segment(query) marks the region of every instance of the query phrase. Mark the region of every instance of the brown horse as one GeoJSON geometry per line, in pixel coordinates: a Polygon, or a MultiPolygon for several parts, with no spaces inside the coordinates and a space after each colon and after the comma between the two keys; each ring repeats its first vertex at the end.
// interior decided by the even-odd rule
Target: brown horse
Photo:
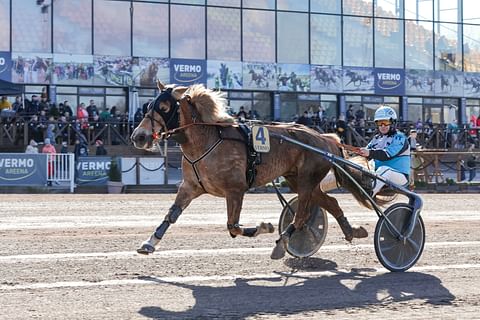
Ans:
{"type": "MultiPolygon", "coordinates": [[[[169,226],[174,223],[192,200],[205,193],[226,198],[227,206],[227,228],[232,237],[239,235],[252,237],[262,233],[273,233],[273,226],[269,223],[263,223],[253,228],[243,228],[239,223],[244,194],[251,187],[262,186],[280,176],[284,176],[292,190],[298,194],[299,205],[293,221],[283,232],[272,253],[272,258],[278,259],[284,256],[289,237],[297,230],[301,229],[309,217],[311,205],[318,205],[330,212],[338,221],[347,241],[369,235],[364,228],[351,226],[339,206],[337,200],[324,192],[321,187],[320,183],[332,168],[331,163],[322,156],[285,141],[274,134],[281,134],[342,157],[342,151],[338,145],[338,138],[328,135],[323,135],[302,125],[283,124],[265,125],[270,132],[270,152],[261,154],[261,163],[255,166],[256,174],[251,185],[246,173],[248,169],[247,148],[242,135],[234,119],[225,112],[225,100],[221,93],[205,89],[201,84],[188,87],[165,86],[158,81],[158,86],[161,92],[151,104],[144,118],[132,134],[131,138],[135,146],[140,149],[153,150],[161,137],[161,133],[169,132],[180,144],[184,156],[182,164],[183,176],[175,201],[162,223],[150,237],[137,251],[143,254],[152,253],[169,226]]],[[[361,204],[370,206],[341,170],[334,169],[337,182],[351,192],[361,204]]]]}
{"type": "Polygon", "coordinates": [[[147,68],[147,69],[142,72],[140,79],[140,85],[143,86],[154,86],[157,75],[158,69],[159,69],[156,63],[152,62],[147,68]]]}

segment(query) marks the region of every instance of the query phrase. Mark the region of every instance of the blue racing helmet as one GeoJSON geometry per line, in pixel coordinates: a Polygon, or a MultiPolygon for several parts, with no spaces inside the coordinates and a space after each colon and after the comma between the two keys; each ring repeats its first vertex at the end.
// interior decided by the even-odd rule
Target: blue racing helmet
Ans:
{"type": "Polygon", "coordinates": [[[388,106],[384,105],[377,109],[374,116],[374,121],[387,120],[391,122],[392,124],[396,123],[397,119],[397,115],[394,109],[388,106]]]}

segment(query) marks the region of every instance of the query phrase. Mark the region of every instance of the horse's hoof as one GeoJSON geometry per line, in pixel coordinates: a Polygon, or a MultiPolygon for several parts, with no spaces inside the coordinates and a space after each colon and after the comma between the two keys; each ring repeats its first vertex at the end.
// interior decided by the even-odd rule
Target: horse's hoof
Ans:
{"type": "Polygon", "coordinates": [[[271,254],[271,259],[275,260],[282,259],[285,255],[285,246],[283,241],[282,240],[278,240],[276,245],[271,254]]]}
{"type": "Polygon", "coordinates": [[[353,237],[356,238],[364,238],[368,237],[368,233],[365,228],[361,227],[353,227],[352,229],[353,233],[353,237]]]}
{"type": "Polygon", "coordinates": [[[146,255],[151,254],[155,251],[155,247],[149,244],[145,243],[141,245],[141,247],[137,249],[137,253],[146,255]]]}
{"type": "Polygon", "coordinates": [[[267,223],[261,222],[257,229],[256,235],[266,233],[273,233],[275,229],[273,225],[271,223],[267,223]]]}

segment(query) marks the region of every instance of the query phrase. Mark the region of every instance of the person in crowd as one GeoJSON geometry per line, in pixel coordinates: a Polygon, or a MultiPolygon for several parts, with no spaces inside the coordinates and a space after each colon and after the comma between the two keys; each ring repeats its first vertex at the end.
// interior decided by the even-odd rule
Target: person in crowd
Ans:
{"type": "Polygon", "coordinates": [[[12,105],[12,110],[14,110],[17,114],[21,114],[25,111],[24,110],[23,100],[21,96],[16,96],[15,101],[12,105]]]}
{"type": "Polygon", "coordinates": [[[242,119],[243,120],[248,119],[248,115],[244,108],[244,106],[240,106],[239,111],[236,115],[237,120],[238,119],[242,119]]]}
{"type": "MultiPolygon", "coordinates": [[[[96,139],[96,155],[98,156],[102,156],[107,155],[107,150],[105,148],[102,140],[98,139],[97,141],[96,139]]],[[[140,108],[139,110],[141,110],[140,108]]]]}
{"type": "Polygon", "coordinates": [[[63,141],[61,145],[60,153],[63,154],[67,154],[68,152],[68,143],[67,141],[63,141]]]}
{"type": "Polygon", "coordinates": [[[47,160],[48,170],[48,185],[51,186],[54,173],[54,164],[55,158],[56,157],[52,156],[56,154],[56,149],[51,143],[50,139],[46,138],[44,141],[44,146],[42,149],[42,153],[47,154],[49,155],[47,160]]]}
{"type": "Polygon", "coordinates": [[[10,102],[8,101],[7,96],[2,96],[0,100],[0,111],[7,110],[11,110],[12,108],[12,106],[10,102]]]}
{"type": "Polygon", "coordinates": [[[148,111],[148,107],[153,100],[154,99],[150,99],[145,103],[143,104],[142,109],[143,117],[148,111]]]}
{"type": "Polygon", "coordinates": [[[75,157],[75,161],[78,161],[79,156],[80,157],[84,157],[88,156],[88,148],[86,144],[82,138],[77,138],[75,141],[74,153],[75,157]]]}
{"type": "Polygon", "coordinates": [[[313,124],[312,121],[311,117],[309,117],[309,115],[308,111],[304,111],[303,115],[298,118],[296,122],[297,124],[301,124],[307,126],[311,126],[313,124]]]}
{"type": "Polygon", "coordinates": [[[98,119],[102,122],[108,122],[109,120],[112,116],[108,107],[106,107],[100,114],[100,119],[98,119]]]}
{"type": "Polygon", "coordinates": [[[72,109],[68,101],[66,99],[64,102],[64,111],[63,115],[65,115],[68,119],[68,117],[72,117],[74,114],[72,109]]]}
{"type": "Polygon", "coordinates": [[[341,114],[335,124],[335,129],[337,134],[340,138],[342,142],[344,142],[346,138],[347,123],[346,123],[344,114],[341,114]]]}
{"type": "Polygon", "coordinates": [[[349,106],[346,113],[346,122],[349,123],[353,122],[355,118],[354,114],[353,105],[349,105],[349,106]]]}
{"type": "Polygon", "coordinates": [[[51,115],[48,119],[47,125],[46,128],[46,137],[50,140],[52,144],[55,144],[55,132],[54,132],[56,128],[55,123],[54,117],[52,116],[51,115]]]}
{"type": "MultiPolygon", "coordinates": [[[[377,124],[378,132],[368,144],[365,148],[360,148],[360,154],[369,159],[373,159],[375,163],[375,173],[398,185],[406,185],[409,181],[411,163],[410,152],[410,146],[405,135],[396,129],[397,121],[397,115],[394,109],[388,106],[382,105],[376,111],[374,117],[375,124],[377,124]]],[[[375,196],[385,184],[377,179],[371,195],[375,196]]]]}
{"type": "Polygon", "coordinates": [[[28,154],[38,154],[39,152],[38,148],[38,144],[35,140],[31,139],[28,146],[26,148],[25,153],[28,154]]]}
{"type": "MultiPolygon", "coordinates": [[[[477,156],[473,154],[471,154],[467,159],[466,163],[467,169],[469,172],[469,177],[468,181],[470,182],[475,179],[476,175],[476,168],[477,156]]],[[[468,148],[469,152],[472,152],[475,146],[473,144],[468,148]]]]}
{"type": "Polygon", "coordinates": [[[134,116],[134,126],[137,126],[142,120],[144,116],[144,114],[142,110],[143,109],[138,108],[135,113],[134,116]]]}
{"type": "Polygon", "coordinates": [[[90,100],[89,102],[89,106],[86,109],[88,114],[88,118],[89,122],[93,121],[94,117],[99,114],[97,107],[95,104],[94,100],[90,100]]]}

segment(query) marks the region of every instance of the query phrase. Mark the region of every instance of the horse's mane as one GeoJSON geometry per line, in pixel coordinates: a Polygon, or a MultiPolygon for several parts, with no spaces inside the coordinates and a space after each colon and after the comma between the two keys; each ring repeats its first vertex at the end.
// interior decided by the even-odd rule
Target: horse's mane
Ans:
{"type": "Polygon", "coordinates": [[[229,122],[234,122],[234,118],[226,112],[226,108],[227,102],[226,103],[225,93],[218,91],[214,91],[206,88],[200,84],[195,84],[190,87],[185,94],[190,96],[191,102],[197,109],[200,114],[202,121],[206,123],[229,122]]]}

